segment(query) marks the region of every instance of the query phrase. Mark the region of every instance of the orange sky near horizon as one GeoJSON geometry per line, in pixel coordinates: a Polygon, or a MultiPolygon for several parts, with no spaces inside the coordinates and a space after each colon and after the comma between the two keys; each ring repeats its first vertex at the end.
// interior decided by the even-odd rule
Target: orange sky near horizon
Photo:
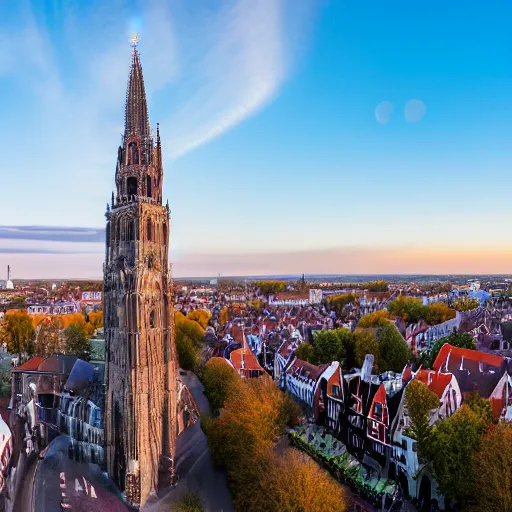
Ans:
{"type": "MultiPolygon", "coordinates": [[[[512,247],[488,247],[482,248],[458,247],[369,248],[355,247],[305,251],[266,253],[233,253],[229,254],[213,253],[170,253],[173,264],[173,276],[180,277],[224,276],[298,274],[461,274],[512,274],[512,247]]],[[[5,279],[7,265],[10,264],[14,278],[83,278],[98,279],[102,277],[103,254],[98,252],[87,254],[45,254],[23,253],[0,254],[0,279],[5,279]]]]}

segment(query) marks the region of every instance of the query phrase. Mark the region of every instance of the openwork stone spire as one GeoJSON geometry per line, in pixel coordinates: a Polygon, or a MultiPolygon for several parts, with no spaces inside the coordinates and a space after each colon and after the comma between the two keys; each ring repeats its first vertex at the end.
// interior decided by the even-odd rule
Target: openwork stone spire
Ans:
{"type": "Polygon", "coordinates": [[[127,88],[125,114],[125,137],[132,135],[138,135],[142,137],[150,136],[149,118],[148,113],[146,96],[142,68],[139,54],[137,48],[138,38],[136,35],[132,40],[133,52],[131,69],[127,88]]]}

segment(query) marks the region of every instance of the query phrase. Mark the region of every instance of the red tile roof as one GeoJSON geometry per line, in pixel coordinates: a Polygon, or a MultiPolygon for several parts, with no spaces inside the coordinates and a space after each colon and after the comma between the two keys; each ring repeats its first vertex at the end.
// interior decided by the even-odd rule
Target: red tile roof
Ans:
{"type": "Polygon", "coordinates": [[[452,379],[453,375],[450,373],[437,373],[436,371],[428,370],[419,370],[414,377],[425,384],[441,399],[446,388],[450,383],[452,379]],[[429,381],[429,376],[430,378],[430,384],[429,381]]]}
{"type": "Polygon", "coordinates": [[[27,361],[21,365],[15,368],[14,369],[14,370],[19,371],[31,371],[38,370],[39,367],[45,359],[45,358],[37,356],[36,356],[27,361]]]}
{"type": "Polygon", "coordinates": [[[230,357],[231,362],[236,370],[239,371],[241,370],[248,371],[254,370],[264,372],[263,368],[262,368],[257,359],[254,355],[250,349],[241,348],[231,352],[230,357]]]}
{"type": "Polygon", "coordinates": [[[442,346],[442,347],[433,365],[433,370],[439,370],[450,353],[450,359],[452,358],[459,361],[464,357],[464,359],[480,362],[491,366],[500,367],[504,360],[502,357],[487,353],[474,350],[455,347],[447,343],[442,346]]]}

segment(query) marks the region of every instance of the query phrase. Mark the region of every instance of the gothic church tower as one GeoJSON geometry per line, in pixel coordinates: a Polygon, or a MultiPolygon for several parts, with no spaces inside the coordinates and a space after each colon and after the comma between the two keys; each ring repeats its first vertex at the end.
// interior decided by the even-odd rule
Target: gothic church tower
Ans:
{"type": "Polygon", "coordinates": [[[107,471],[131,503],[143,506],[150,494],[158,489],[159,485],[168,485],[173,475],[173,460],[176,432],[176,401],[178,372],[174,336],[168,253],[170,222],[169,206],[162,206],[163,171],[159,129],[154,140],[150,129],[141,63],[134,38],[132,60],[127,90],[124,134],[118,153],[116,172],[116,196],[112,195],[112,208],[107,207],[106,252],[104,271],[104,316],[106,347],[106,371],[105,452],[107,471]]]}

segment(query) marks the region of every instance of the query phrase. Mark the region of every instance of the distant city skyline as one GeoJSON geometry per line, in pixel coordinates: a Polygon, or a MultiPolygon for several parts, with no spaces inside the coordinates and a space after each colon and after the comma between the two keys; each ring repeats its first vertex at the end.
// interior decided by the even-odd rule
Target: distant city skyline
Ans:
{"type": "Polygon", "coordinates": [[[112,179],[123,120],[123,89],[130,63],[129,35],[138,31],[152,125],[160,122],[165,167],[164,200],[168,198],[172,212],[170,255],[176,277],[306,273],[378,274],[383,273],[512,273],[512,246],[505,228],[512,224],[510,139],[512,132],[512,41],[507,34],[512,5],[502,1],[491,9],[469,3],[464,10],[436,1],[420,8],[405,2],[365,5],[317,0],[304,0],[299,6],[290,0],[211,0],[170,3],[163,1],[68,2],[64,5],[27,1],[1,6],[0,101],[4,123],[4,153],[0,163],[3,193],[0,220],[0,280],[10,263],[14,278],[101,278],[104,249],[104,211],[114,185],[112,179]]]}

